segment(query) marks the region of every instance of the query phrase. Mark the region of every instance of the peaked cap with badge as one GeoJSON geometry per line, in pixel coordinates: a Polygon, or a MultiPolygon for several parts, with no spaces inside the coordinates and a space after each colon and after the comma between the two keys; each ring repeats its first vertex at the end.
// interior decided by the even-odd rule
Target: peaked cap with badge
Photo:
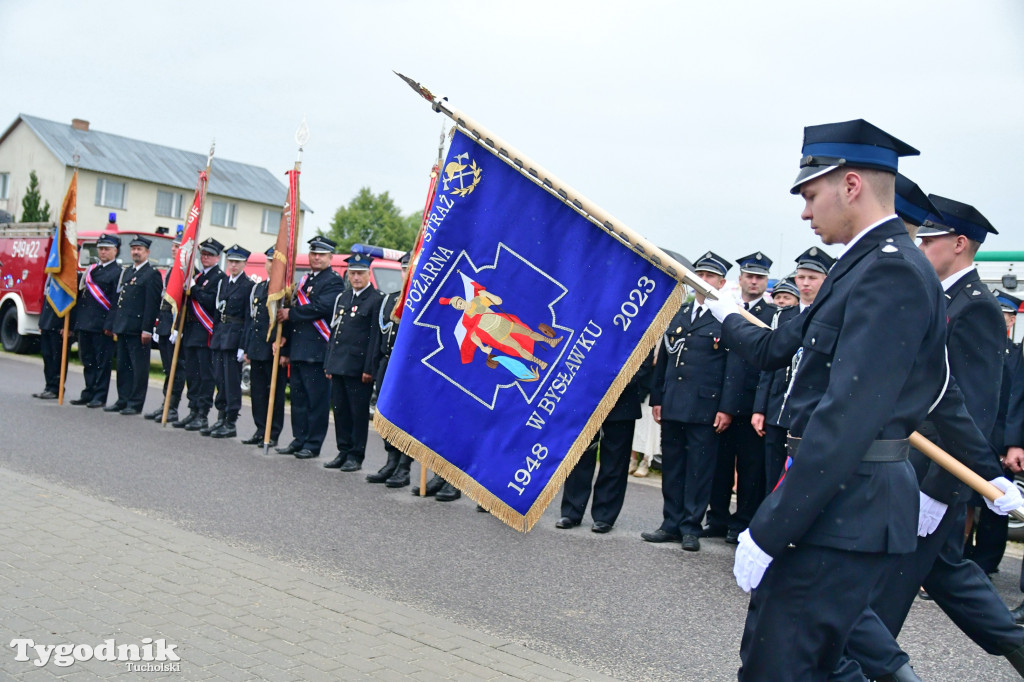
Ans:
{"type": "Polygon", "coordinates": [[[351,253],[346,262],[347,270],[355,272],[368,271],[373,258],[368,255],[360,253],[351,253]]]}
{"type": "Polygon", "coordinates": [[[226,260],[233,261],[247,261],[251,252],[236,244],[235,244],[225,250],[226,260]]]}
{"type": "Polygon", "coordinates": [[[334,254],[337,244],[329,238],[324,236],[318,235],[308,241],[309,249],[309,253],[323,253],[334,254]]]}
{"type": "Polygon", "coordinates": [[[899,157],[920,155],[919,151],[863,119],[856,120],[805,127],[799,174],[790,189],[791,194],[798,194],[802,184],[841,167],[873,169],[897,174],[899,157]]]}
{"type": "Polygon", "coordinates": [[[812,246],[795,259],[798,269],[807,269],[822,273],[827,275],[830,269],[835,262],[835,259],[818,247],[812,246]]]}
{"type": "Polygon", "coordinates": [[[927,197],[938,211],[928,215],[918,232],[919,237],[950,235],[951,234],[961,235],[983,244],[988,234],[998,234],[998,232],[984,216],[976,209],[970,205],[933,194],[927,197]]]}
{"type": "Polygon", "coordinates": [[[704,271],[713,273],[724,277],[731,268],[732,263],[712,252],[708,251],[697,259],[694,264],[694,272],[704,271]]]}
{"type": "Polygon", "coordinates": [[[737,262],[740,266],[740,271],[751,274],[768,276],[773,261],[761,252],[757,252],[737,259],[737,262]]]}
{"type": "Polygon", "coordinates": [[[1017,313],[1020,311],[1020,307],[1023,301],[1019,298],[998,289],[993,291],[1003,313],[1017,313]]]}
{"type": "Polygon", "coordinates": [[[930,214],[937,215],[938,210],[919,186],[901,173],[897,173],[895,185],[895,209],[897,214],[904,222],[917,226],[922,225],[930,214]]]}
{"type": "Polygon", "coordinates": [[[201,252],[216,256],[220,255],[224,249],[223,244],[212,238],[208,238],[200,244],[200,248],[201,252]]]}

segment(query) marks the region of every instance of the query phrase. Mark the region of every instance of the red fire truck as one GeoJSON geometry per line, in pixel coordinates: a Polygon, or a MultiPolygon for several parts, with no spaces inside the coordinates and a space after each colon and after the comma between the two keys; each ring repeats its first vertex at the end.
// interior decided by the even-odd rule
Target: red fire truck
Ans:
{"type": "MultiPolygon", "coordinates": [[[[0,223],[0,341],[6,351],[22,353],[32,352],[36,345],[38,334],[38,320],[44,303],[45,265],[55,230],[54,223],[0,223]]],[[[79,269],[83,270],[97,261],[96,241],[102,233],[116,233],[122,239],[122,249],[118,256],[118,263],[128,262],[128,241],[139,235],[152,239],[150,259],[154,266],[163,271],[171,265],[171,236],[167,234],[120,230],[116,222],[116,214],[110,213],[110,220],[104,230],[81,230],[77,233],[79,248],[79,269]]]]}

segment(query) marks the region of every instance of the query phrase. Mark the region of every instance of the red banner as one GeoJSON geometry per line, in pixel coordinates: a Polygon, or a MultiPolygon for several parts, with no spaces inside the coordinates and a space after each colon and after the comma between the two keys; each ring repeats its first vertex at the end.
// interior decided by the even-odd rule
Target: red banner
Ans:
{"type": "Polygon", "coordinates": [[[430,209],[433,204],[438,180],[440,173],[439,165],[435,164],[431,171],[427,198],[423,212],[420,229],[410,256],[408,274],[403,284],[401,294],[392,312],[392,318],[399,322],[404,311],[405,303],[418,260],[419,255],[422,250],[425,228],[430,216],[430,209]]]}
{"type": "MultiPolygon", "coordinates": [[[[269,277],[267,307],[272,321],[276,318],[276,310],[289,291],[294,277],[296,249],[297,225],[299,210],[299,178],[300,172],[297,168],[286,172],[289,177],[289,188],[283,211],[269,277]]],[[[268,342],[274,329],[273,323],[268,329],[268,342]]]]}
{"type": "Polygon", "coordinates": [[[191,287],[195,256],[198,244],[198,235],[208,180],[208,175],[205,170],[200,172],[192,206],[189,212],[180,247],[176,261],[171,266],[169,278],[163,298],[170,304],[176,317],[183,303],[185,294],[191,287]]]}

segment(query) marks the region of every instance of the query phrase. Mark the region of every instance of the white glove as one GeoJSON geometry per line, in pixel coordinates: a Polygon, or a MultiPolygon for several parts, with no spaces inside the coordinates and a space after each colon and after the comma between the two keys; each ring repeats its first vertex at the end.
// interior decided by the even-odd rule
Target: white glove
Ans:
{"type": "Polygon", "coordinates": [[[918,536],[925,537],[934,532],[941,521],[947,509],[947,505],[934,499],[922,492],[919,492],[920,502],[919,511],[918,536]]]}
{"type": "Polygon", "coordinates": [[[245,353],[243,349],[238,349],[237,352],[236,357],[236,361],[239,363],[243,362],[244,357],[245,353]]]}
{"type": "Polygon", "coordinates": [[[720,298],[713,300],[710,298],[705,299],[705,304],[714,316],[719,322],[723,322],[728,315],[738,312],[740,308],[729,294],[721,293],[720,298]]]}
{"type": "Polygon", "coordinates": [[[986,504],[990,510],[997,514],[1006,516],[1010,512],[1020,507],[1024,501],[1020,491],[1014,483],[1004,477],[999,477],[988,482],[1002,491],[1004,495],[992,502],[985,497],[986,504]]]}
{"type": "Polygon", "coordinates": [[[159,343],[159,334],[158,334],[154,332],[152,336],[152,339],[154,343],[159,343]]]}
{"type": "Polygon", "coordinates": [[[750,534],[749,530],[745,530],[738,536],[738,545],[735,555],[733,572],[739,586],[745,593],[758,587],[766,570],[772,561],[772,557],[760,549],[750,534]]]}
{"type": "Polygon", "coordinates": [[[177,330],[173,330],[170,335],[169,337],[169,341],[171,344],[175,344],[178,336],[178,334],[177,330]]]}

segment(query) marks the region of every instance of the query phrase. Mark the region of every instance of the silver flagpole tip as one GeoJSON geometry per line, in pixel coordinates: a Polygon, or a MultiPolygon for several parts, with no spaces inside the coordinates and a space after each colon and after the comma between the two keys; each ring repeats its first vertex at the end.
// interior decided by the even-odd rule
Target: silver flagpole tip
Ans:
{"type": "Polygon", "coordinates": [[[300,148],[304,147],[309,138],[309,129],[305,117],[303,117],[302,121],[295,134],[295,141],[300,148]]]}
{"type": "Polygon", "coordinates": [[[416,81],[396,71],[392,71],[396,75],[408,84],[408,85],[425,99],[431,102],[434,102],[436,98],[430,90],[416,81]]]}

